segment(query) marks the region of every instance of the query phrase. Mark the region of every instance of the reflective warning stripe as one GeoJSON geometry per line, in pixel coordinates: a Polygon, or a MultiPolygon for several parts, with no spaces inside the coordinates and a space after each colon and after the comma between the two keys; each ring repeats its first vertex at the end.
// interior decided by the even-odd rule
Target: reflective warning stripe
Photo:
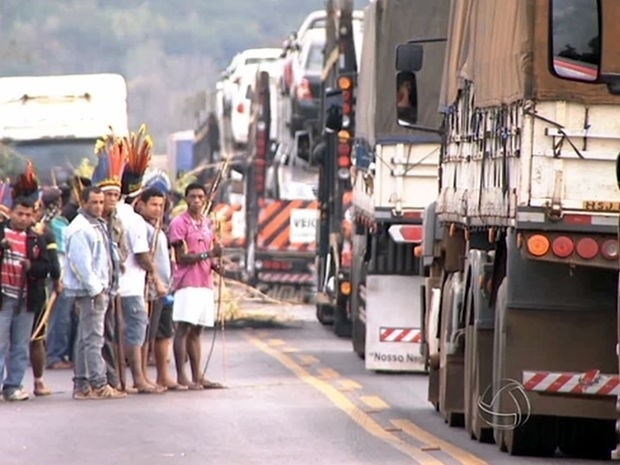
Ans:
{"type": "Polygon", "coordinates": [[[290,251],[311,252],[315,250],[316,224],[318,216],[318,202],[313,200],[291,200],[289,201],[273,201],[265,205],[259,212],[257,238],[257,247],[264,250],[277,251],[290,251]]]}
{"type": "Polygon", "coordinates": [[[422,334],[420,328],[410,328],[388,327],[379,327],[379,342],[397,342],[420,343],[422,340],[422,334]]]}
{"type": "Polygon", "coordinates": [[[528,371],[523,372],[522,382],[525,389],[529,391],[553,394],[571,394],[601,396],[615,396],[620,394],[620,379],[618,375],[614,374],[602,374],[597,370],[592,370],[584,373],[562,372],[528,371]]]}
{"type": "Polygon", "coordinates": [[[420,225],[408,225],[393,225],[389,227],[388,231],[390,236],[394,242],[399,243],[421,243],[423,238],[423,227],[420,225]]]}
{"type": "Polygon", "coordinates": [[[268,272],[258,272],[258,280],[262,282],[269,283],[281,283],[304,284],[313,284],[314,278],[312,274],[292,273],[268,272]]]}

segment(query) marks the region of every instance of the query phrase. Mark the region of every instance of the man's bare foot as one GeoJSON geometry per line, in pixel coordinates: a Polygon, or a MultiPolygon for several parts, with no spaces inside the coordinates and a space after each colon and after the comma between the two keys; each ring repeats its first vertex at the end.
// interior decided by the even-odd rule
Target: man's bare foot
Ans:
{"type": "Polygon", "coordinates": [[[178,391],[184,391],[189,389],[186,385],[182,385],[175,382],[171,379],[160,379],[157,381],[157,385],[161,386],[167,389],[167,390],[178,391]]]}
{"type": "Polygon", "coordinates": [[[225,389],[224,385],[218,382],[211,381],[205,378],[202,378],[199,383],[205,389],[225,389]]]}
{"type": "Polygon", "coordinates": [[[157,386],[158,383],[145,376],[144,375],[144,379],[145,383],[150,384],[152,386],[157,386]]]}
{"type": "Polygon", "coordinates": [[[47,366],[47,369],[57,370],[66,369],[73,369],[73,363],[72,363],[68,361],[62,360],[53,363],[47,366]]]}
{"type": "Polygon", "coordinates": [[[164,392],[165,392],[165,388],[164,388],[160,386],[154,386],[150,384],[145,382],[140,384],[135,385],[136,388],[139,394],[160,394],[164,392]]]}
{"type": "Polygon", "coordinates": [[[52,392],[45,384],[43,380],[38,380],[34,382],[34,392],[35,396],[47,396],[52,394],[52,392]]]}

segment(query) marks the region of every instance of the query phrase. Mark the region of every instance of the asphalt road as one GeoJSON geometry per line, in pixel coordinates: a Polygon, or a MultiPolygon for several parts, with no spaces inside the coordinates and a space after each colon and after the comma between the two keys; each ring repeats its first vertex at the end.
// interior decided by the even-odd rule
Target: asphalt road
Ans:
{"type": "MultiPolygon", "coordinates": [[[[229,326],[216,334],[215,349],[208,368],[208,378],[226,383],[228,389],[193,392],[170,392],[160,395],[133,395],[124,399],[75,401],[71,399],[71,371],[48,371],[45,377],[55,392],[52,396],[19,403],[0,402],[0,465],[70,465],[285,464],[314,465],[327,464],[419,464],[423,465],[584,464],[588,461],[565,459],[538,459],[511,457],[491,445],[470,441],[463,430],[448,428],[426,401],[426,376],[379,374],[365,371],[362,362],[353,354],[349,340],[339,339],[313,319],[314,308],[307,306],[286,310],[277,307],[277,312],[286,312],[286,322],[277,324],[249,321],[229,326]]],[[[212,339],[212,333],[206,333],[203,348],[206,353],[212,339]]],[[[31,388],[32,378],[29,372],[25,387],[31,388]]]]}

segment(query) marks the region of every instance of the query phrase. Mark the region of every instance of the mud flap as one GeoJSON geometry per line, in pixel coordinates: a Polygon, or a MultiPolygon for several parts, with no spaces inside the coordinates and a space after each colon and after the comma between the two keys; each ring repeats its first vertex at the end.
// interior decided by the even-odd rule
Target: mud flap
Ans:
{"type": "Polygon", "coordinates": [[[371,275],[367,277],[366,308],[366,348],[365,365],[367,370],[406,372],[425,372],[425,360],[421,353],[422,333],[421,312],[416,308],[420,299],[420,292],[425,278],[416,276],[388,275],[371,275]]]}

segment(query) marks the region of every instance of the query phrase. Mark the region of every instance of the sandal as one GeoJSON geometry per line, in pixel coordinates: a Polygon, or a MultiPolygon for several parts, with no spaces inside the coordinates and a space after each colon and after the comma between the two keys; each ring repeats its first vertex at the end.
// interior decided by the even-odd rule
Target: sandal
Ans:
{"type": "Polygon", "coordinates": [[[177,384],[172,384],[174,385],[170,385],[166,386],[167,389],[171,391],[185,391],[189,390],[189,387],[187,385],[177,384]]]}
{"type": "Polygon", "coordinates": [[[160,386],[155,386],[148,384],[145,385],[140,387],[137,387],[137,393],[140,394],[161,394],[165,392],[165,388],[164,388],[160,386]]]}
{"type": "Polygon", "coordinates": [[[203,388],[206,389],[225,389],[224,385],[220,383],[207,380],[208,379],[202,379],[200,383],[203,388]]]}

